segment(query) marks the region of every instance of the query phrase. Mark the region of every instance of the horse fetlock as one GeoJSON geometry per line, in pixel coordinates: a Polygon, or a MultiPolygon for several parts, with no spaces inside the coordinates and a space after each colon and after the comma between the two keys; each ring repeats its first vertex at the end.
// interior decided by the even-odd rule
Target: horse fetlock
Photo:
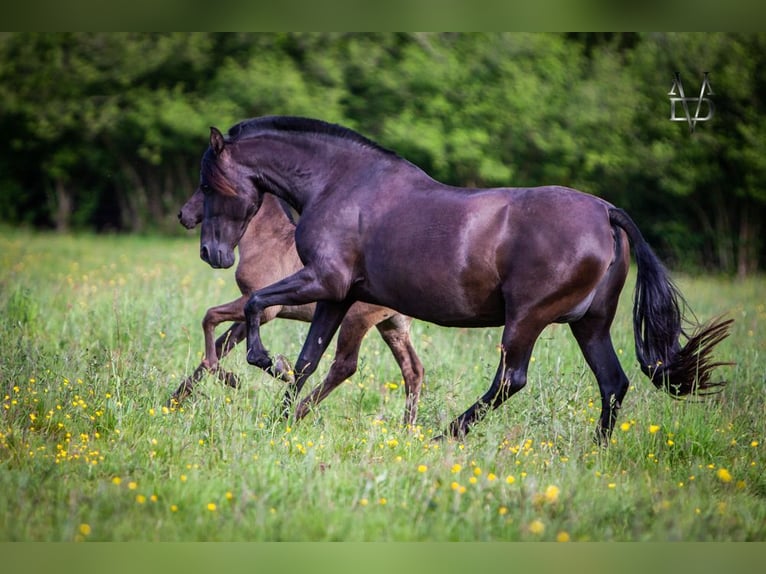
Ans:
{"type": "Polygon", "coordinates": [[[273,373],[274,377],[289,384],[295,384],[295,374],[287,358],[280,354],[276,354],[273,369],[273,373]]]}
{"type": "Polygon", "coordinates": [[[256,366],[264,370],[270,370],[273,364],[272,359],[269,357],[268,352],[262,349],[257,349],[252,347],[248,349],[247,356],[247,360],[249,364],[256,366]]]}

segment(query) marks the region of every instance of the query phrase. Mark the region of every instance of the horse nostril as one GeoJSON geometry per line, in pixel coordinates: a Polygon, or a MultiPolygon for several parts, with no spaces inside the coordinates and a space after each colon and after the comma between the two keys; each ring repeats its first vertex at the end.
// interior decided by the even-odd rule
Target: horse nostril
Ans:
{"type": "Polygon", "coordinates": [[[209,253],[208,248],[206,245],[202,245],[200,249],[200,256],[203,261],[208,262],[209,262],[209,253]]]}

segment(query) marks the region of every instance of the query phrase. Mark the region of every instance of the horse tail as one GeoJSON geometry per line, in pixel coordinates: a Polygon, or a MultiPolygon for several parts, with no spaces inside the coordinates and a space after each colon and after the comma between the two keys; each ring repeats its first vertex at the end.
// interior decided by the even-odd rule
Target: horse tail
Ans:
{"type": "Polygon", "coordinates": [[[733,319],[715,319],[705,325],[697,325],[694,333],[690,336],[683,331],[682,322],[686,321],[682,310],[688,307],[680,292],[670,279],[667,271],[643,237],[639,229],[626,212],[618,208],[609,207],[609,219],[611,224],[619,227],[626,232],[632,246],[637,265],[637,276],[634,297],[633,321],[636,355],[642,371],[656,387],[664,390],[676,399],[686,395],[703,395],[719,392],[727,381],[711,381],[711,372],[716,367],[733,363],[713,361],[710,355],[714,347],[728,336],[733,319]],[[687,340],[683,347],[680,340],[682,334],[687,340]]]}

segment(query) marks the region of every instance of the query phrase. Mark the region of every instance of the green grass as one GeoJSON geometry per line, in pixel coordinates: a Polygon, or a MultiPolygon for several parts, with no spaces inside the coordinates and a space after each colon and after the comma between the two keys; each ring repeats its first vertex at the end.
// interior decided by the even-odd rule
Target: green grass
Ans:
{"type": "MultiPolygon", "coordinates": [[[[738,363],[719,372],[732,382],[722,394],[703,402],[675,401],[655,389],[639,372],[634,356],[630,320],[632,285],[625,290],[612,335],[632,383],[609,449],[597,449],[591,439],[599,409],[597,386],[566,326],[548,327],[536,345],[527,387],[479,424],[463,443],[429,441],[487,388],[497,362],[498,329],[446,329],[416,321],[412,336],[427,371],[416,430],[401,427],[405,399],[396,364],[375,332],[364,341],[359,371],[304,421],[290,425],[273,417],[284,386],[246,364],[243,345],[223,362],[243,378],[243,389],[233,391],[207,376],[180,410],[161,408],[179,382],[197,366],[202,350],[201,318],[206,308],[237,296],[232,270],[213,271],[199,260],[197,235],[174,239],[49,235],[5,228],[0,235],[0,509],[0,541],[52,541],[345,540],[366,541],[533,541],[566,538],[575,541],[766,540],[766,480],[764,466],[766,284],[761,276],[740,283],[718,278],[678,277],[678,283],[701,320],[726,312],[737,320],[731,337],[720,346],[716,356],[738,363]]],[[[266,346],[295,359],[308,325],[279,320],[263,328],[266,346]]],[[[315,384],[329,367],[328,354],[310,383],[315,384]]]]}

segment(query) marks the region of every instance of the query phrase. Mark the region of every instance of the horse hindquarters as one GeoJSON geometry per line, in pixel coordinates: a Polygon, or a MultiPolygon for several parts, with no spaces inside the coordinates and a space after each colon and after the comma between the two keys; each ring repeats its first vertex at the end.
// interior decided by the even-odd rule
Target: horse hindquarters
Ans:
{"type": "Polygon", "coordinates": [[[619,302],[619,297],[627,276],[629,267],[629,248],[624,233],[615,229],[615,258],[596,290],[590,306],[582,317],[570,323],[570,327],[587,363],[596,378],[599,387],[601,402],[601,415],[597,426],[595,440],[601,444],[607,444],[614,427],[618,411],[629,387],[629,382],[615,351],[611,337],[610,330],[619,302]]]}

